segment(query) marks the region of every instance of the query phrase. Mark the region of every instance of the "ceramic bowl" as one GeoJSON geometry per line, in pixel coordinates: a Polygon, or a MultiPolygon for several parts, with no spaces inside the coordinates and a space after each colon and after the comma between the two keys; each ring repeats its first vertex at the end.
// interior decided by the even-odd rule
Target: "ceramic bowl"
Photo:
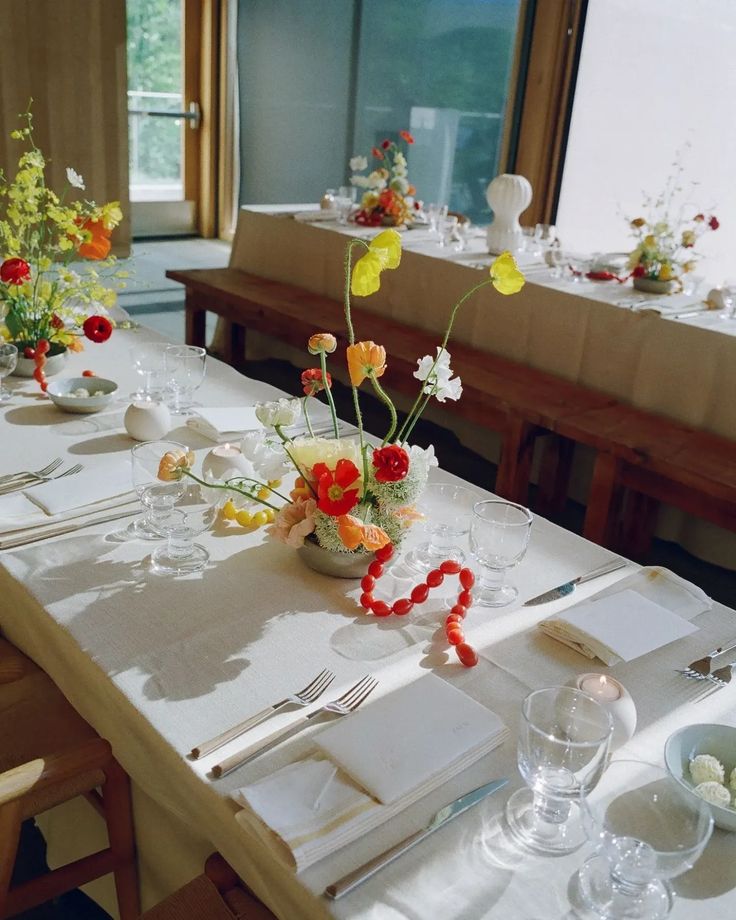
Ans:
{"type": "MultiPolygon", "coordinates": [[[[671,735],[665,745],[664,759],[667,769],[674,779],[694,796],[694,786],[689,771],[689,761],[699,754],[712,754],[725,766],[725,783],[728,784],[731,770],[736,766],[736,727],[717,724],[695,724],[684,728],[671,735]]],[[[726,831],[736,831],[736,808],[709,805],[716,825],[726,831]]]]}
{"type": "Polygon", "coordinates": [[[88,414],[97,412],[106,407],[112,400],[118,388],[117,384],[113,381],[98,377],[73,377],[53,381],[48,384],[47,394],[54,404],[64,411],[72,413],[88,414]],[[85,397],[69,395],[77,389],[84,389],[91,393],[102,391],[102,395],[85,397]]]}

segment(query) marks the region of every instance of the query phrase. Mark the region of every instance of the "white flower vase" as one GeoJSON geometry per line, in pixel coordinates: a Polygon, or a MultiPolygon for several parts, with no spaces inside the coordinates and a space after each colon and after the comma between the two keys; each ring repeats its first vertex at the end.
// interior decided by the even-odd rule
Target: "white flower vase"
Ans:
{"type": "Polygon", "coordinates": [[[523,249],[523,232],[519,223],[519,216],[532,202],[532,188],[530,183],[523,175],[503,174],[494,178],[487,187],[486,198],[495,215],[487,231],[487,244],[489,253],[497,254],[507,250],[513,253],[523,249]]]}
{"type": "MultiPolygon", "coordinates": [[[[58,353],[47,357],[46,363],[44,367],[44,373],[47,378],[64,370],[67,358],[67,350],[65,349],[58,353]]],[[[13,376],[31,378],[36,368],[35,361],[19,354],[17,361],[16,367],[13,372],[13,376]]]]}
{"type": "Polygon", "coordinates": [[[296,552],[306,566],[316,572],[334,577],[358,579],[367,574],[368,567],[375,558],[374,553],[360,552],[340,552],[327,549],[319,545],[313,537],[309,536],[305,540],[303,546],[298,548],[296,552]]]}

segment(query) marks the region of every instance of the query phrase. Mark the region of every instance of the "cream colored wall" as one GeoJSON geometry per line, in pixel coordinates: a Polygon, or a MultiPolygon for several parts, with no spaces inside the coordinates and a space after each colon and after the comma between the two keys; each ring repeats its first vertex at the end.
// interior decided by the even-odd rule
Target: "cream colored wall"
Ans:
{"type": "Polygon", "coordinates": [[[130,234],[128,183],[128,152],[125,0],[2,0],[0,7],[0,168],[14,174],[21,144],[9,139],[9,132],[20,124],[17,115],[25,111],[32,97],[36,142],[50,160],[47,175],[50,186],[58,191],[64,186],[66,166],[72,166],[86,179],[87,195],[98,203],[119,199],[125,218],[112,237],[117,255],[129,254],[130,234]]]}

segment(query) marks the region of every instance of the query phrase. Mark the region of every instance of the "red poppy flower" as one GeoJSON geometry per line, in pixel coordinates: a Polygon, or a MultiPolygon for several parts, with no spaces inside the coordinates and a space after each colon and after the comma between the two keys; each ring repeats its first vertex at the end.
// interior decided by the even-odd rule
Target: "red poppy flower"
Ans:
{"type": "Polygon", "coordinates": [[[57,330],[63,328],[64,324],[63,320],[55,313],[51,315],[50,323],[51,327],[57,330]]]}
{"type": "Polygon", "coordinates": [[[405,478],[409,469],[409,457],[405,449],[397,445],[390,445],[373,451],[372,463],[376,470],[375,477],[378,482],[396,482],[405,478]]]}
{"type": "MultiPolygon", "coordinates": [[[[317,368],[312,368],[304,371],[301,376],[301,383],[306,396],[313,396],[325,388],[321,369],[317,368]]],[[[327,376],[327,388],[331,388],[332,384],[332,378],[328,371],[327,376]]]]}
{"type": "Polygon", "coordinates": [[[31,272],[29,264],[25,260],[16,257],[5,260],[0,267],[0,280],[7,284],[22,285],[25,281],[30,279],[31,272]]]}
{"type": "Polygon", "coordinates": [[[101,343],[109,339],[112,333],[113,329],[112,323],[106,317],[98,315],[94,315],[87,318],[84,323],[82,328],[85,336],[95,343],[101,343]]]}
{"type": "Polygon", "coordinates": [[[399,136],[408,144],[414,144],[414,139],[412,135],[406,130],[399,131],[399,136]]]}
{"type": "Polygon", "coordinates": [[[358,488],[348,488],[356,484],[360,475],[359,470],[352,461],[343,458],[338,461],[334,472],[329,469],[325,463],[316,463],[312,469],[312,475],[317,481],[318,509],[329,515],[337,517],[348,513],[358,502],[358,488]]]}
{"type": "Polygon", "coordinates": [[[711,216],[708,221],[708,224],[711,230],[716,230],[719,228],[720,224],[718,220],[715,216],[711,216]]]}
{"type": "Polygon", "coordinates": [[[384,155],[380,148],[376,147],[373,147],[371,153],[372,151],[372,156],[380,160],[384,160],[384,155]]]}
{"type": "Polygon", "coordinates": [[[636,265],[632,272],[632,277],[638,278],[643,277],[646,273],[644,266],[640,265],[636,265]]]}
{"type": "Polygon", "coordinates": [[[386,139],[382,142],[381,147],[385,150],[387,150],[391,145],[391,144],[390,140],[386,139]]]}

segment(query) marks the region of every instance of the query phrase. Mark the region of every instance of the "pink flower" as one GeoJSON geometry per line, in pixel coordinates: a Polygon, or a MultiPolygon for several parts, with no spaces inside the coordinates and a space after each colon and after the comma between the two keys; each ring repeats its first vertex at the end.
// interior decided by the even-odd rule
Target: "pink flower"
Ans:
{"type": "Polygon", "coordinates": [[[267,530],[270,536],[293,548],[298,548],[303,545],[305,537],[314,531],[315,524],[314,520],[317,507],[315,499],[310,499],[295,501],[285,505],[279,510],[273,523],[267,530]]]}

